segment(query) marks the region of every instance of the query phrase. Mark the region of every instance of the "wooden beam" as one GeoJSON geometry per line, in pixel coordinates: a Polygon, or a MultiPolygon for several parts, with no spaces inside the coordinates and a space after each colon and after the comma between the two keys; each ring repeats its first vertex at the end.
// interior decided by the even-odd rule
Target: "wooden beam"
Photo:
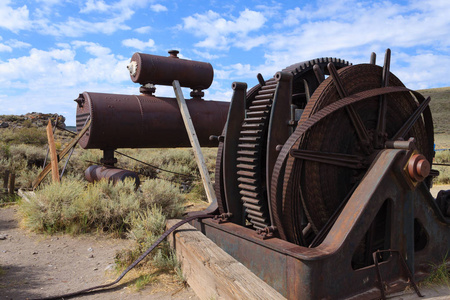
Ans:
{"type": "MultiPolygon", "coordinates": [[[[268,299],[285,299],[283,296],[219,247],[189,224],[185,224],[176,230],[168,237],[169,241],[176,251],[178,261],[181,263],[181,267],[184,276],[190,286],[200,299],[268,299]]],[[[167,220],[167,229],[176,224],[180,220],[167,220]]]]}
{"type": "MultiPolygon", "coordinates": [[[[91,123],[91,122],[90,118],[86,123],[85,125],[82,129],[77,135],[77,136],[73,138],[71,142],[63,149],[59,155],[59,159],[61,159],[65,157],[70,150],[71,149],[76,145],[81,138],[86,132],[88,130],[91,123]]],[[[51,164],[48,164],[38,176],[34,182],[33,183],[33,189],[35,189],[42,181],[45,177],[51,170],[51,164]]]]}
{"type": "Polygon", "coordinates": [[[53,132],[52,127],[51,121],[49,118],[47,128],[47,135],[49,147],[50,156],[51,160],[52,178],[53,182],[60,182],[59,178],[58,163],[58,158],[55,145],[53,132]]]}
{"type": "Polygon", "coordinates": [[[202,180],[207,196],[208,202],[211,203],[218,201],[216,199],[215,193],[204,158],[202,154],[200,145],[189,112],[187,105],[182,92],[181,87],[177,79],[173,81],[173,86],[182,117],[189,137],[190,142],[194,151],[194,155],[201,175],[202,180]]]}

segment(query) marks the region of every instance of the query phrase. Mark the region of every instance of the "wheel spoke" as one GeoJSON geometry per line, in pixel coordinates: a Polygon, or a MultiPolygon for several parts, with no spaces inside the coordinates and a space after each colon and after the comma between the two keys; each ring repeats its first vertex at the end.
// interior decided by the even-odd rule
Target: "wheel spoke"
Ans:
{"type": "Polygon", "coordinates": [[[298,149],[291,149],[290,154],[292,157],[300,159],[318,162],[328,164],[344,167],[355,169],[364,169],[368,167],[363,156],[351,155],[347,154],[335,153],[323,152],[306,150],[298,149]]]}
{"type": "Polygon", "coordinates": [[[376,63],[376,53],[374,52],[372,52],[370,58],[370,64],[375,65],[376,63]]]}
{"type": "Polygon", "coordinates": [[[404,139],[406,135],[410,130],[412,127],[420,117],[423,112],[428,106],[431,99],[429,96],[425,101],[423,101],[402,127],[400,129],[392,138],[392,141],[400,139],[404,139]]]}
{"type": "MultiPolygon", "coordinates": [[[[384,144],[385,140],[386,122],[386,118],[387,106],[386,95],[379,96],[379,105],[377,125],[375,139],[375,148],[382,148],[384,144]]],[[[389,82],[390,66],[390,62],[391,52],[388,48],[386,51],[385,57],[382,74],[382,78],[381,87],[387,87],[389,82]]]]}
{"type": "MultiPolygon", "coordinates": [[[[364,124],[361,119],[352,106],[346,106],[345,109],[355,130],[361,145],[361,147],[366,154],[370,154],[371,151],[369,150],[370,144],[370,138],[368,134],[367,130],[364,124]]],[[[332,63],[329,63],[328,66],[329,71],[340,97],[340,98],[344,98],[348,96],[348,95],[339,76],[335,67],[332,63]]]]}

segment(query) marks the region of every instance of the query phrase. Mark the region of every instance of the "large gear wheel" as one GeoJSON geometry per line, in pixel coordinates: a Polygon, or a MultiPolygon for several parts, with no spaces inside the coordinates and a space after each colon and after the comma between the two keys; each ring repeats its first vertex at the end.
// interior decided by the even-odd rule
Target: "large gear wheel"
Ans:
{"type": "Polygon", "coordinates": [[[432,161],[433,153],[433,132],[431,114],[426,106],[422,117],[412,118],[424,98],[418,97],[418,102],[396,77],[384,68],[371,64],[362,64],[339,69],[322,83],[316,90],[307,104],[296,129],[281,151],[275,167],[272,179],[272,208],[276,225],[282,238],[300,245],[311,246],[309,242],[305,244],[305,235],[309,228],[314,232],[313,236],[319,234],[349,196],[367,171],[379,151],[385,147],[385,141],[414,137],[419,152],[424,154],[428,161],[432,161]],[[365,93],[369,94],[382,86],[390,86],[395,93],[386,93],[381,96],[368,97],[349,105],[342,105],[342,109],[334,109],[339,100],[345,98],[350,104],[352,99],[365,93]],[[386,78],[384,84],[382,78],[386,78]]]}

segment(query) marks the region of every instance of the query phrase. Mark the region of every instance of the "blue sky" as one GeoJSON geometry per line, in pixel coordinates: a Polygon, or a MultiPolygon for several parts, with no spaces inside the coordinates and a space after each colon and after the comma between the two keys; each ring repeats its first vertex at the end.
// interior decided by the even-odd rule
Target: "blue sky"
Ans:
{"type": "MultiPolygon", "coordinates": [[[[385,49],[389,47],[392,51],[391,69],[409,88],[418,89],[450,86],[448,71],[450,64],[450,4],[448,0],[372,1],[339,0],[331,1],[241,1],[237,0],[221,1],[168,1],[134,0],[105,1],[101,0],[36,0],[32,1],[0,0],[0,114],[24,114],[31,111],[57,113],[67,116],[66,125],[75,125],[75,98],[84,91],[135,94],[139,94],[139,86],[131,81],[126,67],[134,51],[166,56],[168,50],[178,49],[182,58],[211,62],[215,71],[214,83],[206,93],[205,99],[230,101],[232,81],[245,81],[250,87],[256,84],[256,74],[261,73],[268,79],[278,71],[291,64],[320,57],[338,57],[354,63],[368,62],[371,51],[378,54],[377,64],[382,64],[385,49]]],[[[174,96],[171,87],[157,87],[156,96],[174,96]]]]}

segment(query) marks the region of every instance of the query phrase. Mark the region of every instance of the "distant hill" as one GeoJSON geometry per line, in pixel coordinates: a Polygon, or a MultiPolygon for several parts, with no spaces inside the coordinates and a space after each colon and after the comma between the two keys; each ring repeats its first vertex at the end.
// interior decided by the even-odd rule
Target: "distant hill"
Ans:
{"type": "Polygon", "coordinates": [[[431,96],[430,108],[432,112],[434,127],[436,149],[442,148],[449,149],[450,147],[450,87],[445,87],[443,88],[439,88],[419,90],[419,92],[426,97],[431,96]]]}
{"type": "Polygon", "coordinates": [[[32,112],[33,113],[28,113],[24,115],[0,115],[0,127],[5,128],[9,127],[13,128],[20,127],[28,127],[32,126],[39,127],[43,127],[47,126],[49,118],[54,125],[57,115],[58,117],[58,125],[64,128],[66,127],[65,123],[65,116],[50,113],[46,113],[32,112]]]}
{"type": "Polygon", "coordinates": [[[65,128],[70,131],[77,132],[76,126],[66,126],[65,128]]]}
{"type": "Polygon", "coordinates": [[[430,108],[432,112],[435,127],[435,134],[440,134],[445,133],[450,134],[450,87],[446,87],[442,88],[419,90],[425,97],[429,96],[431,97],[430,108]]]}

